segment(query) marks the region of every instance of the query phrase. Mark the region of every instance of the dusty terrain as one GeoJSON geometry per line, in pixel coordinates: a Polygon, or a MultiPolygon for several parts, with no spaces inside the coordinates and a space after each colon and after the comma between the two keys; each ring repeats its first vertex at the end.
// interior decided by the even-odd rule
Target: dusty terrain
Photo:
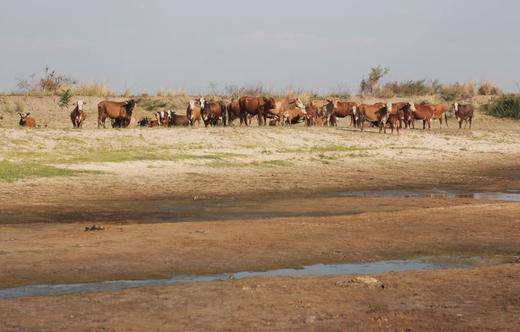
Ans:
{"type": "MultiPolygon", "coordinates": [[[[47,123],[49,127],[32,130],[17,129],[16,116],[4,111],[0,126],[0,241],[0,289],[29,285],[157,278],[168,278],[175,275],[264,270],[324,263],[362,262],[423,257],[483,257],[483,262],[465,270],[413,271],[375,276],[385,284],[385,289],[340,283],[355,277],[273,277],[95,293],[0,300],[0,330],[106,330],[309,329],[467,330],[472,329],[514,330],[519,324],[520,265],[516,264],[520,255],[520,203],[470,198],[473,192],[517,192],[520,188],[520,122],[495,119],[477,113],[474,130],[457,130],[453,118],[449,128],[405,131],[400,135],[378,135],[373,129],[365,133],[349,128],[343,119],[339,128],[216,128],[99,130],[93,128],[95,99],[89,100],[89,125],[83,130],[70,130],[66,111],[51,110],[54,100],[26,100],[33,113],[47,123]],[[367,190],[455,192],[461,197],[443,196],[349,197],[347,192],[367,190]],[[106,227],[102,232],[85,232],[83,228],[94,224],[106,227]]],[[[17,97],[2,97],[2,102],[14,104],[17,97]]]]}

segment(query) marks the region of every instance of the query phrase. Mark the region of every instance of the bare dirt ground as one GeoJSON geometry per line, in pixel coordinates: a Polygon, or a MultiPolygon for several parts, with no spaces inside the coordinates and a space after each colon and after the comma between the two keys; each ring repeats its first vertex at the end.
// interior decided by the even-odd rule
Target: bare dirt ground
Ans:
{"type": "MultiPolygon", "coordinates": [[[[343,120],[338,128],[217,128],[98,130],[89,125],[83,130],[68,129],[67,114],[50,111],[53,100],[29,100],[28,105],[48,123],[48,128],[32,130],[17,129],[14,115],[6,112],[0,123],[0,161],[7,170],[0,173],[0,288],[34,285],[169,277],[179,274],[205,274],[292,267],[321,263],[360,262],[421,257],[480,256],[495,262],[496,266],[477,265],[467,270],[415,271],[377,276],[387,287],[378,290],[354,283],[341,288],[335,283],[355,278],[351,276],[326,277],[264,278],[95,293],[0,300],[0,330],[158,330],[257,329],[270,330],[323,329],[458,330],[479,329],[514,330],[518,326],[520,270],[515,262],[520,254],[520,203],[443,197],[345,197],[344,192],[367,190],[445,190],[464,193],[520,190],[520,122],[491,119],[478,112],[473,130],[459,131],[452,120],[449,128],[405,131],[399,136],[355,131],[343,120]],[[107,227],[103,232],[84,232],[84,228],[93,224],[107,227]],[[54,171],[36,171],[42,164],[54,171]]],[[[89,114],[94,114],[95,100],[89,100],[89,114]]],[[[8,97],[3,97],[2,103],[15,103],[8,97]]]]}

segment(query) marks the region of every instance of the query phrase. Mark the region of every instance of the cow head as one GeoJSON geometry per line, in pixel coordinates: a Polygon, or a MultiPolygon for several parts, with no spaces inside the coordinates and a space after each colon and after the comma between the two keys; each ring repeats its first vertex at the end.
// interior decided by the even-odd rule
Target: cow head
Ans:
{"type": "Polygon", "coordinates": [[[83,106],[87,103],[82,100],[78,100],[76,104],[76,106],[78,110],[79,111],[83,111],[83,106]]]}
{"type": "Polygon", "coordinates": [[[391,102],[387,102],[386,106],[384,107],[386,107],[386,111],[389,113],[393,112],[392,111],[393,104],[391,102]]]}
{"type": "Polygon", "coordinates": [[[122,104],[126,111],[128,116],[131,116],[134,108],[135,108],[136,103],[137,102],[133,99],[126,101],[122,104]]]}
{"type": "Polygon", "coordinates": [[[454,111],[457,112],[458,112],[459,108],[459,102],[458,104],[457,102],[453,104],[454,108],[454,111]]]}
{"type": "Polygon", "coordinates": [[[20,118],[19,124],[22,126],[24,126],[27,121],[27,120],[29,117],[30,113],[26,113],[25,115],[21,113],[19,113],[17,114],[21,117],[20,118]]]}
{"type": "Polygon", "coordinates": [[[265,110],[277,109],[276,108],[276,102],[274,98],[272,97],[263,97],[263,106],[265,110]]]}
{"type": "Polygon", "coordinates": [[[303,103],[300,98],[296,98],[295,103],[296,107],[301,109],[303,110],[305,109],[305,105],[303,103]]]}
{"type": "Polygon", "coordinates": [[[189,101],[189,107],[190,109],[194,109],[196,104],[196,101],[192,99],[192,100],[189,101]]]}
{"type": "Polygon", "coordinates": [[[203,108],[204,110],[206,103],[206,101],[204,97],[200,97],[202,98],[199,98],[199,102],[202,110],[203,108]]]}
{"type": "Polygon", "coordinates": [[[409,109],[412,113],[416,112],[416,108],[414,103],[413,102],[409,102],[409,109]]]}
{"type": "Polygon", "coordinates": [[[352,113],[354,117],[354,118],[356,121],[356,123],[359,118],[358,110],[357,105],[353,105],[352,108],[352,113]]]}

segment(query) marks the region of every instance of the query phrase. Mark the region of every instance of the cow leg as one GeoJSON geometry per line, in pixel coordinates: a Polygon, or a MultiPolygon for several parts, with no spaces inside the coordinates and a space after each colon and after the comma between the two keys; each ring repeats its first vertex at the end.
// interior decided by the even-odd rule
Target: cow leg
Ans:
{"type": "Polygon", "coordinates": [[[472,117],[470,117],[469,120],[469,128],[471,131],[472,127],[472,117]]]}
{"type": "Polygon", "coordinates": [[[448,118],[446,113],[445,112],[444,117],[445,122],[447,129],[449,127],[448,124],[448,118]]]}
{"type": "Polygon", "coordinates": [[[462,120],[457,121],[459,122],[459,129],[462,129],[462,120]]]}

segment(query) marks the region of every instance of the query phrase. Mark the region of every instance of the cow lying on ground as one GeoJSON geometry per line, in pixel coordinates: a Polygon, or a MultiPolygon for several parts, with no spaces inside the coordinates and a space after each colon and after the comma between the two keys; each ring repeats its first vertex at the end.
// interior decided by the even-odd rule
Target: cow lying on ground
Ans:
{"type": "Polygon", "coordinates": [[[465,123],[464,127],[465,129],[469,122],[469,129],[473,128],[472,127],[472,119],[474,114],[474,110],[472,106],[470,105],[464,105],[457,103],[456,103],[452,106],[454,106],[454,110],[455,116],[459,124],[459,129],[462,129],[462,122],[466,122],[465,123]]]}
{"type": "Polygon", "coordinates": [[[73,110],[70,114],[70,117],[74,128],[81,128],[86,118],[86,115],[84,111],[83,112],[83,107],[86,103],[82,100],[78,100],[73,110]]]}
{"type": "Polygon", "coordinates": [[[20,113],[17,114],[21,117],[20,118],[19,125],[26,128],[35,128],[36,126],[36,120],[30,116],[30,113],[27,113],[24,115],[20,113]]]}
{"type": "Polygon", "coordinates": [[[131,122],[131,118],[133,110],[137,102],[134,99],[123,102],[103,101],[98,104],[98,128],[102,126],[106,129],[105,122],[107,118],[114,120],[111,125],[115,126],[114,125],[125,128],[129,126],[131,122]]]}
{"type": "Polygon", "coordinates": [[[191,125],[191,122],[187,115],[178,115],[174,112],[176,111],[169,111],[169,126],[187,126],[191,125]]]}

